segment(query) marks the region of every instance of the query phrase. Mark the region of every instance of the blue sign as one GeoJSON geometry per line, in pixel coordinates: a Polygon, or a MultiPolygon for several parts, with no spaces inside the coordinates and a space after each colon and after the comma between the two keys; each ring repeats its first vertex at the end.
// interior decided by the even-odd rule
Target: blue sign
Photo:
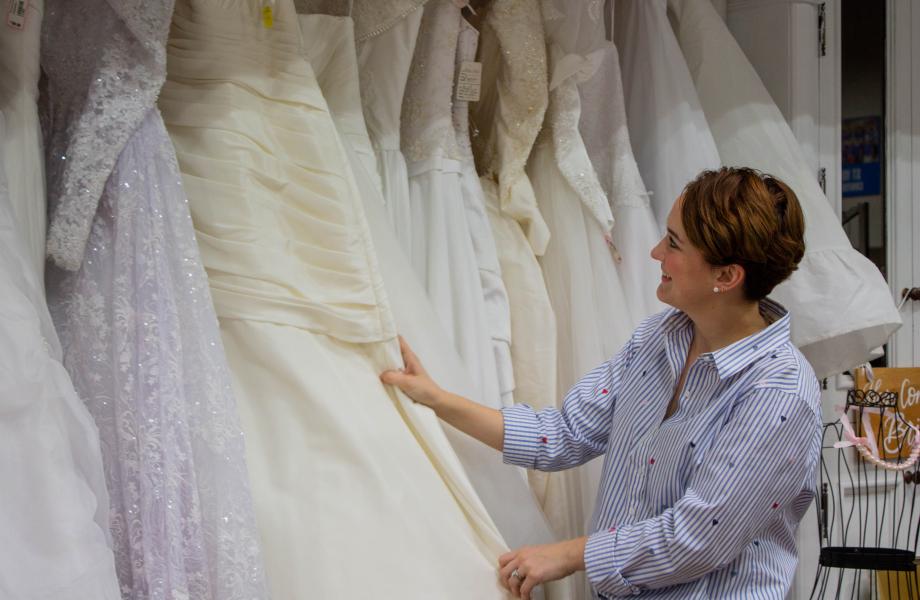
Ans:
{"type": "Polygon", "coordinates": [[[876,196],[881,195],[881,117],[860,117],[856,118],[844,119],[842,123],[842,193],[843,197],[876,196]]]}

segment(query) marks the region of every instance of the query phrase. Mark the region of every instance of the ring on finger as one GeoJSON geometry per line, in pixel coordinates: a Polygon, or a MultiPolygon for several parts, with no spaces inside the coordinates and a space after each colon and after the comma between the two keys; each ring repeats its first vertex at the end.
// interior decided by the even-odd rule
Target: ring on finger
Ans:
{"type": "Polygon", "coordinates": [[[517,568],[516,568],[511,572],[511,577],[512,577],[520,581],[523,581],[525,577],[519,572],[517,568]]]}

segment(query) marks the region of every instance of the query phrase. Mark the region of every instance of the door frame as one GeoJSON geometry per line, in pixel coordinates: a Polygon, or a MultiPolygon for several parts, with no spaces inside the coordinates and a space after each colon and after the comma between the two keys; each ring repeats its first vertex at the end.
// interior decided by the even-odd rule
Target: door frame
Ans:
{"type": "MultiPolygon", "coordinates": [[[[894,297],[900,302],[902,289],[920,285],[920,38],[915,33],[920,30],[920,4],[914,0],[887,0],[886,105],[886,181],[888,280],[894,297]]],[[[889,342],[890,366],[920,366],[920,302],[907,301],[900,310],[903,324],[889,342]]]]}

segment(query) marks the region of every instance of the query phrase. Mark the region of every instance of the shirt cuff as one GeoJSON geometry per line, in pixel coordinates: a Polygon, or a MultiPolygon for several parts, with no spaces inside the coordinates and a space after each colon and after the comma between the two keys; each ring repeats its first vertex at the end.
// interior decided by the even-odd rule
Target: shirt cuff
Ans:
{"type": "Polygon", "coordinates": [[[593,589],[604,597],[605,595],[614,596],[638,595],[642,592],[638,587],[631,584],[620,574],[616,565],[615,554],[617,535],[616,527],[609,530],[595,533],[590,536],[586,544],[584,557],[588,579],[593,589]]]}
{"type": "Polygon", "coordinates": [[[502,408],[504,432],[503,437],[503,462],[531,469],[535,469],[535,464],[538,456],[540,440],[544,439],[541,432],[541,425],[533,409],[524,403],[516,406],[502,408]]]}

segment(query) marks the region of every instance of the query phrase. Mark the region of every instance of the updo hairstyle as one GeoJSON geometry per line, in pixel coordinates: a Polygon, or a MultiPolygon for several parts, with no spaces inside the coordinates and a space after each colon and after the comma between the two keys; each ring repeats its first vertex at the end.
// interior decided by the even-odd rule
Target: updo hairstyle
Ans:
{"type": "Polygon", "coordinates": [[[724,167],[716,171],[704,171],[684,189],[681,216],[683,226],[691,243],[701,251],[706,261],[715,267],[737,264],[743,267],[746,275],[743,285],[745,297],[754,302],[764,298],[780,283],[791,275],[804,255],[804,216],[795,193],[781,180],[750,168],[724,167]]]}

